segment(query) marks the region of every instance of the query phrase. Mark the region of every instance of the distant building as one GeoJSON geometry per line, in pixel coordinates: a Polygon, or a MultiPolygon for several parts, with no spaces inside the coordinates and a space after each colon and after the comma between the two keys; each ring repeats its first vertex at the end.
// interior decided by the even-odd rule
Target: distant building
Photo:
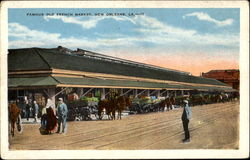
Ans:
{"type": "Polygon", "coordinates": [[[212,70],[206,73],[202,73],[202,77],[208,78],[212,78],[220,81],[229,85],[233,87],[234,89],[239,90],[240,71],[236,69],[232,69],[228,70],[212,70]]]}

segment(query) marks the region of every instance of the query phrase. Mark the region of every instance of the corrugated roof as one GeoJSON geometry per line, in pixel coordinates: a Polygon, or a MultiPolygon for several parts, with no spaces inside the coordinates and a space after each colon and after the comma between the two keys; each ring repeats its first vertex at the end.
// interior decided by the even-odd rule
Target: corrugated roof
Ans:
{"type": "Polygon", "coordinates": [[[136,87],[145,88],[157,88],[161,89],[170,88],[177,89],[182,88],[186,88],[182,85],[172,85],[164,83],[157,83],[138,81],[119,80],[107,79],[89,78],[80,78],[62,77],[53,77],[62,84],[75,85],[80,85],[99,86],[108,86],[112,87],[114,86],[122,88],[122,87],[133,88],[138,88],[136,87]]]}
{"type": "Polygon", "coordinates": [[[28,77],[18,78],[9,78],[8,85],[10,88],[25,87],[29,88],[30,87],[35,87],[52,86],[56,87],[57,86],[78,87],[84,86],[87,87],[92,87],[94,86],[102,88],[103,87],[107,87],[113,88],[111,87],[122,88],[131,88],[131,89],[135,88],[150,89],[150,88],[155,89],[174,89],[172,90],[180,89],[188,89],[192,90],[195,89],[200,90],[204,90],[217,91],[215,90],[223,91],[228,90],[228,91],[232,88],[218,87],[209,87],[199,86],[181,85],[177,85],[162,83],[157,83],[138,81],[117,80],[103,79],[91,78],[87,78],[83,77],[83,78],[61,77],[52,76],[49,76],[45,77],[34,77],[26,78],[28,77]]]}
{"type": "Polygon", "coordinates": [[[21,87],[36,87],[51,86],[55,86],[59,84],[60,83],[53,78],[54,77],[48,76],[46,77],[30,77],[14,78],[8,78],[8,87],[12,88],[21,87]]]}
{"type": "Polygon", "coordinates": [[[52,49],[34,48],[29,48],[27,49],[13,49],[9,50],[8,63],[9,71],[26,70],[34,70],[59,69],[81,71],[99,73],[104,73],[109,74],[130,76],[155,79],[191,83],[195,83],[216,85],[227,86],[227,85],[214,79],[198,77],[172,71],[160,69],[157,70],[133,65],[118,63],[110,61],[106,61],[98,59],[88,57],[84,57],[62,53],[56,48],[52,49]]]}
{"type": "Polygon", "coordinates": [[[49,65],[43,58],[39,53],[38,55],[38,49],[32,48],[28,48],[30,49],[13,49],[9,50],[8,59],[8,70],[11,71],[31,70],[47,70],[51,68],[49,65]]]}

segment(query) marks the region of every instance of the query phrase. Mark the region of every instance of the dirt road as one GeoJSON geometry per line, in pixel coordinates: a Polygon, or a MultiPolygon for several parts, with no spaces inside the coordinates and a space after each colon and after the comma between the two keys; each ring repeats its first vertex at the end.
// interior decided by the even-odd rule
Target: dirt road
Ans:
{"type": "Polygon", "coordinates": [[[198,106],[192,107],[192,117],[190,125],[191,142],[186,144],[181,143],[184,136],[181,119],[182,108],[164,112],[136,115],[130,115],[120,120],[110,121],[112,120],[105,120],[73,122],[68,122],[68,129],[67,134],[62,134],[40,135],[39,130],[40,124],[25,124],[23,134],[16,134],[15,137],[10,139],[10,149],[13,150],[49,150],[53,149],[60,150],[64,149],[77,150],[82,149],[113,150],[132,150],[163,149],[237,149],[239,146],[239,101],[236,102],[231,102],[198,106]]]}

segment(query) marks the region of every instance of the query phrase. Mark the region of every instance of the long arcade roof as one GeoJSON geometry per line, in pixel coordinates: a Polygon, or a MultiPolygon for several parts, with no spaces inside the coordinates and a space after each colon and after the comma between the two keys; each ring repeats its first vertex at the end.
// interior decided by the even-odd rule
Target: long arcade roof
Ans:
{"type": "Polygon", "coordinates": [[[8,83],[10,88],[38,88],[61,87],[65,87],[69,86],[74,87],[83,86],[89,88],[93,87],[98,88],[126,88],[147,89],[158,89],[179,90],[193,90],[198,89],[196,90],[218,91],[223,91],[221,90],[228,92],[234,91],[234,90],[230,88],[220,87],[210,87],[202,86],[196,87],[198,86],[184,85],[178,85],[162,83],[142,82],[135,81],[115,80],[107,80],[95,78],[78,78],[62,77],[52,76],[49,76],[45,77],[31,77],[33,78],[22,77],[10,78],[8,83]]]}
{"type": "MultiPolygon", "coordinates": [[[[59,48],[46,49],[44,48],[28,48],[24,49],[10,49],[8,56],[9,87],[18,87],[18,83],[24,82],[23,79],[32,78],[28,76],[24,77],[15,75],[15,73],[26,71],[47,71],[55,69],[71,71],[84,72],[100,74],[142,78],[142,81],[109,79],[98,79],[91,77],[87,77],[82,76],[79,78],[67,76],[61,76],[59,77],[55,74],[49,76],[55,85],[59,86],[59,84],[72,85],[83,85],[104,86],[116,86],[125,87],[158,88],[176,88],[176,86],[170,86],[170,83],[156,83],[143,81],[143,79],[148,79],[172,82],[176,82],[185,84],[177,87],[184,89],[203,89],[211,85],[210,89],[215,89],[222,88],[225,90],[232,88],[228,85],[214,79],[198,77],[190,75],[185,72],[178,71],[147,65],[141,65],[141,63],[122,61],[118,61],[106,58],[95,56],[81,56],[74,54],[63,53],[59,48]],[[200,87],[195,87],[198,83],[200,87]]],[[[46,85],[47,81],[42,85],[46,85]]]]}

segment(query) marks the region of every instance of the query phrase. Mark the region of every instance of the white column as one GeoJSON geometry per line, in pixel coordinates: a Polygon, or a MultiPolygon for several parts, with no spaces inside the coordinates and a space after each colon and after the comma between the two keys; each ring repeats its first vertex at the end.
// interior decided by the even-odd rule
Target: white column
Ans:
{"type": "Polygon", "coordinates": [[[55,88],[49,88],[47,89],[49,98],[51,98],[52,102],[55,103],[55,95],[54,97],[55,93],[55,88]]]}
{"type": "Polygon", "coordinates": [[[105,99],[105,93],[106,95],[105,90],[105,88],[102,88],[101,91],[101,98],[102,100],[105,99]]]}
{"type": "Polygon", "coordinates": [[[184,90],[181,90],[182,97],[184,94],[184,90]]]}
{"type": "Polygon", "coordinates": [[[135,88],[134,93],[135,98],[137,98],[137,88],[136,90],[135,88]]]}
{"type": "Polygon", "coordinates": [[[147,96],[150,97],[150,90],[147,90],[147,96]]]}
{"type": "Polygon", "coordinates": [[[157,93],[157,98],[160,97],[160,90],[158,90],[157,93]]]}

